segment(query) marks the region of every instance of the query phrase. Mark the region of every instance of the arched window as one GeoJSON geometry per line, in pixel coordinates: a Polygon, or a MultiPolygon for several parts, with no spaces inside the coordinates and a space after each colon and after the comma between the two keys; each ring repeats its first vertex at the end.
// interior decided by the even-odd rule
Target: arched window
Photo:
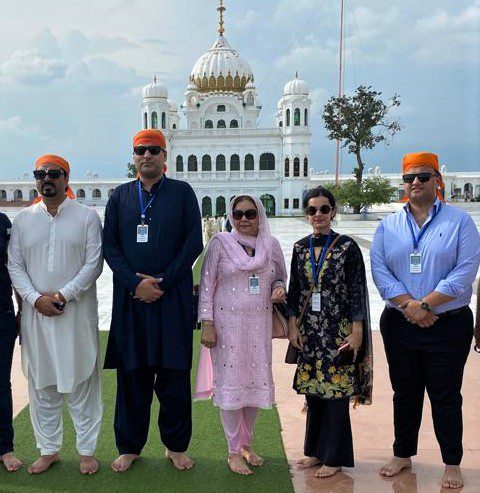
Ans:
{"type": "Polygon", "coordinates": [[[38,193],[36,189],[32,189],[31,191],[30,189],[29,196],[29,200],[31,201],[35,199],[37,196],[38,198],[38,193]]]}
{"type": "Polygon", "coordinates": [[[230,158],[230,170],[233,171],[239,171],[240,169],[240,160],[238,155],[237,154],[233,154],[230,158]]]}
{"type": "Polygon", "coordinates": [[[202,171],[212,171],[212,163],[210,155],[203,155],[202,160],[202,171]]]}
{"type": "Polygon", "coordinates": [[[187,168],[189,172],[194,172],[198,171],[198,167],[197,158],[195,155],[190,155],[188,158],[188,168],[187,168]]]}
{"type": "Polygon", "coordinates": [[[207,196],[202,198],[202,217],[209,216],[213,215],[212,214],[212,203],[211,198],[207,196]]]}
{"type": "Polygon", "coordinates": [[[108,190],[108,198],[110,198],[112,194],[113,194],[115,189],[113,188],[112,188],[108,190]]]}
{"type": "Polygon", "coordinates": [[[148,127],[148,115],[146,111],[144,114],[144,129],[147,129],[148,127]]]}
{"type": "Polygon", "coordinates": [[[85,190],[80,188],[81,189],[78,189],[76,193],[77,199],[84,199],[85,197],[85,190]]]}
{"type": "Polygon", "coordinates": [[[233,119],[230,123],[230,128],[238,128],[238,121],[235,119],[233,119]]]}
{"type": "Polygon", "coordinates": [[[161,125],[162,123],[162,129],[165,129],[166,127],[166,116],[165,112],[162,112],[162,117],[161,115],[162,120],[161,125]]]}
{"type": "Polygon", "coordinates": [[[94,189],[92,193],[92,198],[94,198],[101,199],[102,193],[101,195],[101,190],[99,189],[94,189]]]}
{"type": "Polygon", "coordinates": [[[253,94],[249,93],[247,96],[247,101],[246,101],[248,106],[253,106],[254,104],[254,98],[253,94]]]}
{"type": "Polygon", "coordinates": [[[206,120],[205,123],[205,128],[208,129],[213,129],[213,121],[211,120],[206,120]]]}
{"type": "Polygon", "coordinates": [[[226,169],[226,163],[225,156],[221,154],[216,157],[216,171],[225,171],[226,169]]]}
{"type": "Polygon", "coordinates": [[[224,120],[219,120],[217,123],[217,128],[226,128],[226,124],[224,120]]]}
{"type": "Polygon", "coordinates": [[[157,129],[158,127],[158,119],[157,112],[153,111],[151,115],[151,124],[153,129],[157,129]]]}
{"type": "Polygon", "coordinates": [[[294,112],[294,126],[300,126],[301,113],[299,108],[296,108],[294,112]]]}
{"type": "Polygon", "coordinates": [[[300,175],[300,160],[297,156],[294,160],[293,175],[295,177],[299,177],[300,175]]]}
{"type": "Polygon", "coordinates": [[[173,129],[176,129],[177,127],[176,123],[175,125],[174,123],[172,126],[173,129]]]}
{"type": "Polygon", "coordinates": [[[309,109],[305,108],[304,113],[304,125],[307,126],[308,126],[308,110],[309,109]]]}
{"type": "Polygon", "coordinates": [[[226,109],[225,105],[221,104],[223,105],[218,105],[217,108],[217,112],[225,112],[226,110],[226,109]]]}
{"type": "Polygon", "coordinates": [[[305,177],[308,177],[308,158],[306,157],[304,159],[303,176],[305,177]]]}
{"type": "Polygon", "coordinates": [[[176,172],[183,172],[184,170],[183,157],[180,155],[178,155],[176,159],[176,172]]]}
{"type": "Polygon", "coordinates": [[[273,154],[271,153],[263,153],[260,157],[260,170],[274,170],[275,168],[275,158],[273,154]]]}
{"type": "Polygon", "coordinates": [[[290,173],[290,162],[289,158],[286,158],[285,160],[285,164],[284,175],[285,177],[289,177],[290,173]]]}
{"type": "Polygon", "coordinates": [[[286,126],[290,126],[290,109],[287,109],[286,112],[286,126]]]}
{"type": "Polygon", "coordinates": [[[23,199],[23,193],[20,189],[16,189],[15,191],[14,189],[14,201],[22,201],[23,199]]]}
{"type": "Polygon", "coordinates": [[[244,167],[245,171],[253,171],[254,169],[254,158],[252,154],[248,154],[245,156],[244,163],[244,167]]]}
{"type": "Polygon", "coordinates": [[[6,200],[7,196],[6,190],[2,189],[1,191],[0,189],[0,200],[6,200]]]}
{"type": "Polygon", "coordinates": [[[221,196],[216,198],[216,205],[215,214],[218,215],[223,216],[226,212],[226,202],[225,197],[221,196]]]}
{"type": "Polygon", "coordinates": [[[279,127],[283,127],[283,123],[281,120],[279,123],[279,127]]]}

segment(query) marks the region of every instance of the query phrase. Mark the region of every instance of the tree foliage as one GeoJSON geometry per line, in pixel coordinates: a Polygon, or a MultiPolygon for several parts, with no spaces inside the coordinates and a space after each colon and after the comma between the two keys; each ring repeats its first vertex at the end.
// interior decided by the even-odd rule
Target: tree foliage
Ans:
{"type": "Polygon", "coordinates": [[[367,207],[376,204],[389,203],[396,190],[391,184],[389,179],[379,176],[372,176],[363,180],[360,187],[355,179],[351,179],[341,183],[337,190],[334,191],[337,201],[341,204],[351,207],[356,211],[360,211],[363,207],[367,207]]]}
{"type": "Polygon", "coordinates": [[[126,176],[129,178],[135,178],[137,175],[137,170],[134,164],[129,162],[126,165],[126,176]]]}

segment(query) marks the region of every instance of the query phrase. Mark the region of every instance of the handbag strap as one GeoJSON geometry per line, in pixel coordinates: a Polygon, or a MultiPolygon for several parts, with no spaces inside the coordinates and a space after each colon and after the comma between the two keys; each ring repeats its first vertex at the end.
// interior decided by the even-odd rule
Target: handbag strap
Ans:
{"type": "MultiPolygon", "coordinates": [[[[301,326],[302,320],[304,315],[311,297],[315,287],[315,284],[313,283],[305,300],[298,318],[297,327],[301,326]]],[[[325,257],[326,258],[333,248],[337,242],[343,235],[338,235],[332,242],[326,252],[325,257]]]]}

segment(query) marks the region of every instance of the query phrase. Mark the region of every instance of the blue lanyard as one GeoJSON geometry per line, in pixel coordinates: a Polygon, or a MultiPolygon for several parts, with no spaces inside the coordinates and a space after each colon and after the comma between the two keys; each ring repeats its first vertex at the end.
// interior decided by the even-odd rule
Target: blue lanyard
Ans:
{"type": "Polygon", "coordinates": [[[141,216],[141,224],[144,225],[146,216],[145,213],[152,203],[155,197],[163,183],[164,179],[163,177],[158,188],[156,192],[152,196],[146,205],[145,204],[143,198],[142,189],[140,180],[137,181],[137,186],[139,201],[141,216]]]}
{"type": "Polygon", "coordinates": [[[313,278],[314,283],[316,288],[318,285],[318,280],[321,269],[325,260],[326,254],[332,239],[332,231],[328,235],[324,245],[322,248],[319,260],[317,264],[315,262],[315,253],[313,243],[313,234],[309,239],[310,256],[310,260],[313,278]]]}
{"type": "Polygon", "coordinates": [[[415,252],[417,251],[419,244],[421,240],[428,228],[432,223],[440,211],[442,205],[441,201],[436,208],[435,206],[435,211],[432,216],[431,220],[424,225],[421,229],[419,233],[418,237],[416,237],[414,232],[413,227],[411,220],[409,216],[409,212],[406,211],[407,221],[411,233],[414,251],[415,252]]]}

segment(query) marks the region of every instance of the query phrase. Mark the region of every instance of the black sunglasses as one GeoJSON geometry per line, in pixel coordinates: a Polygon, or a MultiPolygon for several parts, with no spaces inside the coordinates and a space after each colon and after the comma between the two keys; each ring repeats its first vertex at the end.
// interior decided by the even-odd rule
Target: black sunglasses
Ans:
{"type": "Polygon", "coordinates": [[[329,214],[332,210],[333,208],[329,205],[325,204],[319,207],[310,206],[306,208],[306,211],[305,211],[308,216],[312,216],[316,215],[317,211],[320,211],[321,214],[329,214]]]}
{"type": "Polygon", "coordinates": [[[417,177],[421,183],[425,183],[429,181],[433,175],[432,173],[428,172],[423,172],[419,173],[403,174],[403,182],[405,183],[412,184],[417,177]]]}
{"type": "Polygon", "coordinates": [[[34,178],[37,180],[44,180],[47,176],[51,179],[55,180],[59,178],[60,178],[61,175],[65,175],[66,177],[67,173],[63,170],[57,169],[51,169],[49,170],[37,170],[33,171],[34,178]]]}
{"type": "Polygon", "coordinates": [[[253,209],[242,210],[240,209],[237,209],[233,210],[232,215],[235,220],[241,220],[244,215],[248,220],[252,220],[256,218],[257,216],[257,210],[253,209]]]}
{"type": "Polygon", "coordinates": [[[147,150],[153,155],[158,155],[161,151],[165,150],[159,146],[135,146],[133,150],[136,155],[144,155],[147,150]]]}

